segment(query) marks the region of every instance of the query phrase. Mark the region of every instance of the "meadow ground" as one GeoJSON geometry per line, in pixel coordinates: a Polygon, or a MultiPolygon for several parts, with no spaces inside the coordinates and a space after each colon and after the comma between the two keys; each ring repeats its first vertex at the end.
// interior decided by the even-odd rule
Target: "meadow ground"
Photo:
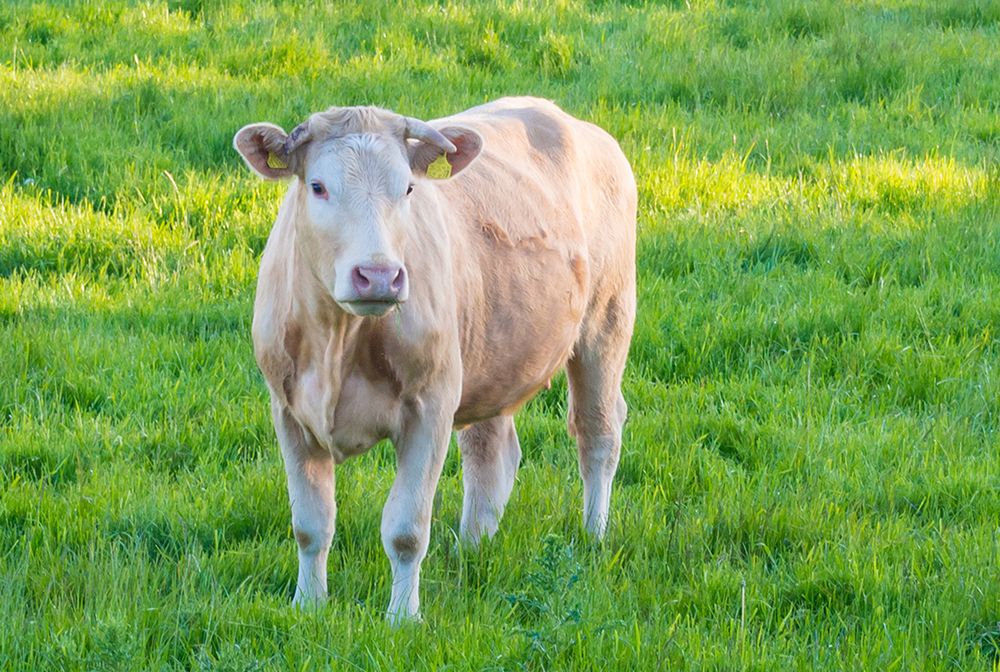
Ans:
{"type": "Polygon", "coordinates": [[[318,3],[227,0],[32,2],[8,0],[0,8],[0,669],[650,669],[999,670],[1000,624],[1000,3],[986,0],[563,2],[318,3]],[[248,336],[256,266],[283,188],[253,178],[229,145],[236,129],[253,120],[292,125],[329,104],[376,104],[428,119],[515,92],[547,96],[620,138],[640,187],[639,315],[625,391],[631,410],[608,539],[596,547],[582,533],[575,449],[565,431],[565,382],[560,380],[517,415],[525,458],[501,533],[477,552],[456,544],[462,466],[453,448],[445,468],[423,577],[423,624],[392,631],[383,621],[390,577],[378,533],[380,511],[394,471],[392,451],[384,445],[338,469],[339,525],[330,560],[330,604],[315,614],[289,609],[296,565],[283,473],[248,336]]]}

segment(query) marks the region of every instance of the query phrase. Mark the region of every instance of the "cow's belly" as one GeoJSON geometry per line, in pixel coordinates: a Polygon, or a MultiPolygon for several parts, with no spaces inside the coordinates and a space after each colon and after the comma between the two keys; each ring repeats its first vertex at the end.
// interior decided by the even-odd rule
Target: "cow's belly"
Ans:
{"type": "Polygon", "coordinates": [[[506,269],[517,268],[522,272],[516,276],[496,274],[492,277],[506,277],[504,286],[486,290],[487,301],[478,314],[467,314],[465,319],[480,320],[481,328],[463,328],[463,386],[460,406],[456,415],[456,425],[462,426],[502,414],[512,413],[547,384],[565,364],[577,339],[586,304],[587,265],[582,254],[560,254],[552,253],[506,260],[506,269]]]}

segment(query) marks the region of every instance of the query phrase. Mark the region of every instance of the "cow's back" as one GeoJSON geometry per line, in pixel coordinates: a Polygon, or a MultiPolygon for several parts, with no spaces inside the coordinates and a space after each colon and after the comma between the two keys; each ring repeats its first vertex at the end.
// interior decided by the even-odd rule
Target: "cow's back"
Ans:
{"type": "Polygon", "coordinates": [[[462,401],[455,420],[461,425],[514,409],[529,398],[563,366],[591,307],[633,287],[636,195],[632,171],[616,142],[602,129],[569,116],[549,101],[530,98],[506,98],[433,123],[440,127],[453,123],[474,128],[484,138],[484,149],[475,163],[458,177],[439,185],[450,206],[464,379],[462,401]]]}

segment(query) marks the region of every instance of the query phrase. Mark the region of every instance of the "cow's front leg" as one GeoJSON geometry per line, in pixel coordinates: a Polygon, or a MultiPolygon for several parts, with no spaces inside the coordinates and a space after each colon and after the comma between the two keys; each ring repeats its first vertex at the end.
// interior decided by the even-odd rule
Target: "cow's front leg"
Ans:
{"type": "Polygon", "coordinates": [[[327,597],[327,558],[334,532],[336,509],[334,494],[334,463],[330,453],[317,445],[283,407],[273,402],[272,409],[276,431],[283,456],[292,515],[293,532],[298,546],[299,570],[293,603],[298,606],[309,606],[320,602],[327,597]]]}
{"type": "Polygon", "coordinates": [[[420,566],[428,548],[433,499],[447,450],[454,410],[438,403],[421,402],[408,409],[402,433],[396,441],[397,469],[396,476],[383,511],[381,530],[384,549],[390,561],[392,573],[392,585],[387,617],[393,624],[418,617],[419,605],[419,578],[420,566]]]}

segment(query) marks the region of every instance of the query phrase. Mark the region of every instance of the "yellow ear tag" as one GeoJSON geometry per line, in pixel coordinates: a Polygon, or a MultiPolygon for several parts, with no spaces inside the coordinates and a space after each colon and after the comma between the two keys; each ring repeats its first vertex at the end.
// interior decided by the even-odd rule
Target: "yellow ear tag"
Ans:
{"type": "Polygon", "coordinates": [[[266,162],[268,167],[278,170],[279,169],[284,169],[288,167],[288,164],[283,161],[273,152],[269,152],[268,157],[266,162]]]}
{"type": "Polygon", "coordinates": [[[427,167],[426,173],[427,177],[434,179],[446,179],[451,177],[452,170],[452,166],[447,160],[446,156],[442,154],[427,167]]]}

